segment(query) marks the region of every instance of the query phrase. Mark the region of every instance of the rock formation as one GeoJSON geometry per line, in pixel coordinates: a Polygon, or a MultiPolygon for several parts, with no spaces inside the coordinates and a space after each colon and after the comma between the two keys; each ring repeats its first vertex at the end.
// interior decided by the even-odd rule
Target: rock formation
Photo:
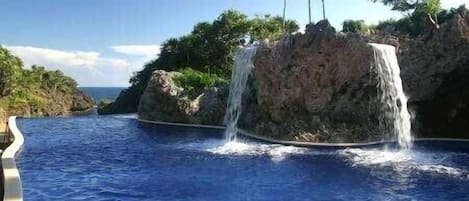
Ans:
{"type": "MultiPolygon", "coordinates": [[[[398,47],[398,55],[405,92],[409,98],[409,105],[414,114],[413,125],[415,134],[426,137],[469,137],[469,49],[469,15],[461,13],[438,29],[417,38],[376,33],[365,35],[353,33],[338,33],[325,21],[307,27],[305,34],[298,34],[286,37],[279,41],[270,43],[262,43],[258,48],[254,63],[256,67],[249,80],[248,88],[244,95],[243,112],[238,126],[254,133],[278,139],[320,142],[361,142],[382,139],[383,134],[377,117],[382,113],[378,101],[377,77],[374,67],[373,50],[368,46],[369,42],[387,43],[398,47]]],[[[176,73],[160,71],[155,71],[152,78],[141,99],[138,112],[141,118],[162,121],[221,125],[226,105],[227,92],[225,87],[209,90],[192,100],[183,95],[182,89],[175,86],[171,79],[176,73]]]]}
{"type": "Polygon", "coordinates": [[[66,115],[70,114],[74,112],[79,112],[88,110],[94,107],[95,104],[93,99],[89,96],[85,94],[81,91],[77,90],[76,92],[72,93],[67,93],[59,91],[45,91],[44,96],[49,98],[43,99],[44,101],[42,104],[46,105],[40,110],[34,109],[34,107],[9,108],[10,109],[0,108],[0,132],[4,132],[8,116],[13,116],[11,115],[28,117],[31,116],[55,116],[66,115]]]}
{"type": "Polygon", "coordinates": [[[182,123],[207,124],[217,125],[222,121],[225,110],[226,100],[223,96],[219,95],[221,91],[225,89],[225,87],[219,88],[212,88],[207,90],[196,98],[192,100],[186,95],[182,93],[184,89],[177,86],[174,82],[173,78],[181,73],[175,72],[168,72],[161,70],[156,70],[153,74],[151,79],[145,91],[140,100],[138,111],[139,117],[143,119],[162,121],[182,123]]]}
{"type": "Polygon", "coordinates": [[[373,63],[373,52],[367,43],[367,39],[357,34],[336,34],[335,30],[325,21],[316,25],[310,25],[304,34],[294,35],[275,43],[263,44],[258,49],[258,53],[255,58],[255,83],[260,116],[255,124],[247,124],[246,129],[275,138],[292,139],[308,141],[335,142],[342,142],[361,141],[375,139],[378,133],[376,125],[376,77],[371,70],[373,63]]]}
{"type": "Polygon", "coordinates": [[[448,22],[442,25],[440,29],[418,38],[414,39],[401,40],[400,51],[398,56],[402,70],[401,75],[403,79],[404,88],[409,97],[409,104],[413,109],[415,114],[414,129],[415,133],[421,136],[437,137],[469,137],[469,43],[469,16],[463,12],[456,16],[448,22]]]}

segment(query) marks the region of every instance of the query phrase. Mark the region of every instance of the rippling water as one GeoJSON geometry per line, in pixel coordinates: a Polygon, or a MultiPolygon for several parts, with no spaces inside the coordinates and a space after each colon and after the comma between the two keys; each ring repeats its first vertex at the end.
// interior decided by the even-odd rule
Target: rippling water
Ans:
{"type": "Polygon", "coordinates": [[[19,126],[25,136],[25,146],[18,160],[26,200],[206,200],[386,200],[469,200],[469,145],[462,143],[451,143],[435,142],[417,143],[412,150],[405,152],[383,149],[312,149],[270,144],[254,141],[224,143],[223,131],[217,130],[160,126],[139,123],[131,116],[89,116],[83,117],[25,119],[18,119],[19,126]]]}

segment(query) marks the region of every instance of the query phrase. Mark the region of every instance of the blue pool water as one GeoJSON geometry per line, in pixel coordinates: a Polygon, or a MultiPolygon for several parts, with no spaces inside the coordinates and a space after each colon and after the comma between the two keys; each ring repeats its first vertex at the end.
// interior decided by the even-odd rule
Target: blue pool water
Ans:
{"type": "Polygon", "coordinates": [[[83,116],[77,117],[26,119],[18,119],[18,124],[25,137],[24,149],[19,156],[18,163],[23,184],[25,200],[165,200],[267,200],[321,200],[325,201],[358,200],[469,200],[469,145],[462,143],[425,142],[416,144],[413,150],[408,153],[389,151],[375,148],[361,149],[312,149],[268,144],[252,141],[241,143],[224,144],[223,131],[215,130],[152,125],[140,123],[128,116],[83,116]]]}

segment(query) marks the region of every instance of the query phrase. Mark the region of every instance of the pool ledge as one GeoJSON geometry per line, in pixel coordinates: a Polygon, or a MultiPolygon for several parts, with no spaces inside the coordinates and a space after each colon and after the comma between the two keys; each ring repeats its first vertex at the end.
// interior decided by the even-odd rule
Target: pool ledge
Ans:
{"type": "MultiPolygon", "coordinates": [[[[303,147],[319,147],[342,148],[354,148],[367,147],[381,145],[387,143],[394,143],[397,141],[376,141],[364,143],[319,143],[309,142],[293,141],[289,141],[279,140],[271,138],[250,133],[242,129],[238,129],[238,132],[243,135],[251,138],[271,143],[286,145],[296,146],[303,147]]],[[[220,126],[205,125],[195,124],[175,123],[159,121],[155,121],[142,119],[137,117],[137,120],[141,122],[146,123],[165,125],[177,126],[192,127],[203,128],[222,129],[226,129],[226,127],[220,126]]],[[[442,141],[463,142],[468,142],[469,144],[469,139],[447,138],[417,138],[412,141],[442,141]]]]}
{"type": "MultiPolygon", "coordinates": [[[[279,140],[250,133],[242,129],[238,129],[239,133],[250,138],[256,139],[262,141],[278,144],[295,146],[306,147],[329,147],[333,148],[335,147],[339,148],[358,147],[363,147],[379,145],[388,142],[386,141],[380,141],[364,143],[315,143],[311,142],[289,141],[279,140]]],[[[158,121],[154,121],[142,119],[137,117],[137,120],[141,122],[146,123],[165,125],[179,126],[190,127],[209,128],[218,129],[226,129],[226,127],[220,126],[204,125],[196,124],[174,123],[158,121]]]]}
{"type": "Polygon", "coordinates": [[[3,201],[23,201],[23,194],[21,181],[18,169],[17,168],[15,159],[16,155],[20,152],[23,146],[24,140],[23,136],[17,127],[16,122],[16,118],[17,117],[13,116],[8,119],[9,136],[10,134],[14,141],[7,147],[1,156],[2,167],[3,171],[4,187],[4,194],[3,201]]]}

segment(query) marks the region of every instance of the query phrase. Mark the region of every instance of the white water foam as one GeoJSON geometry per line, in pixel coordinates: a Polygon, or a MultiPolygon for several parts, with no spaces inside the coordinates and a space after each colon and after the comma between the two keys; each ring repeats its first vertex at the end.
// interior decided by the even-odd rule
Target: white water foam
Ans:
{"type": "Polygon", "coordinates": [[[408,111],[407,104],[407,96],[404,94],[402,82],[400,75],[400,70],[394,46],[370,43],[374,52],[374,57],[376,64],[376,68],[379,78],[380,98],[385,115],[380,122],[385,125],[390,120],[392,121],[391,128],[392,126],[391,132],[396,136],[401,148],[408,149],[412,147],[411,122],[411,117],[408,111]]]}
{"type": "Polygon", "coordinates": [[[425,152],[405,150],[396,150],[368,149],[349,148],[339,152],[354,166],[375,167],[390,167],[396,171],[400,172],[416,170],[421,171],[454,176],[459,177],[467,177],[469,180],[469,171],[455,167],[451,167],[452,163],[451,161],[453,157],[458,157],[458,154],[452,153],[445,153],[425,152]]]}
{"type": "Polygon", "coordinates": [[[131,119],[138,119],[138,115],[135,113],[130,113],[128,114],[120,114],[114,115],[112,116],[118,118],[131,119]]]}
{"type": "Polygon", "coordinates": [[[221,146],[208,149],[206,150],[214,154],[229,155],[242,155],[255,156],[266,155],[270,156],[273,161],[280,161],[284,160],[287,156],[291,155],[302,154],[306,153],[307,149],[305,148],[300,148],[292,146],[287,146],[275,144],[269,144],[271,145],[264,144],[250,143],[246,143],[235,141],[229,142],[221,146]]]}
{"type": "Polygon", "coordinates": [[[182,144],[178,146],[178,148],[185,149],[190,149],[197,150],[219,155],[247,156],[269,156],[273,161],[277,162],[281,161],[285,159],[291,155],[295,155],[306,154],[310,149],[291,146],[287,146],[276,144],[263,144],[251,142],[243,142],[237,141],[227,142],[223,140],[206,140],[202,141],[182,144]]]}

